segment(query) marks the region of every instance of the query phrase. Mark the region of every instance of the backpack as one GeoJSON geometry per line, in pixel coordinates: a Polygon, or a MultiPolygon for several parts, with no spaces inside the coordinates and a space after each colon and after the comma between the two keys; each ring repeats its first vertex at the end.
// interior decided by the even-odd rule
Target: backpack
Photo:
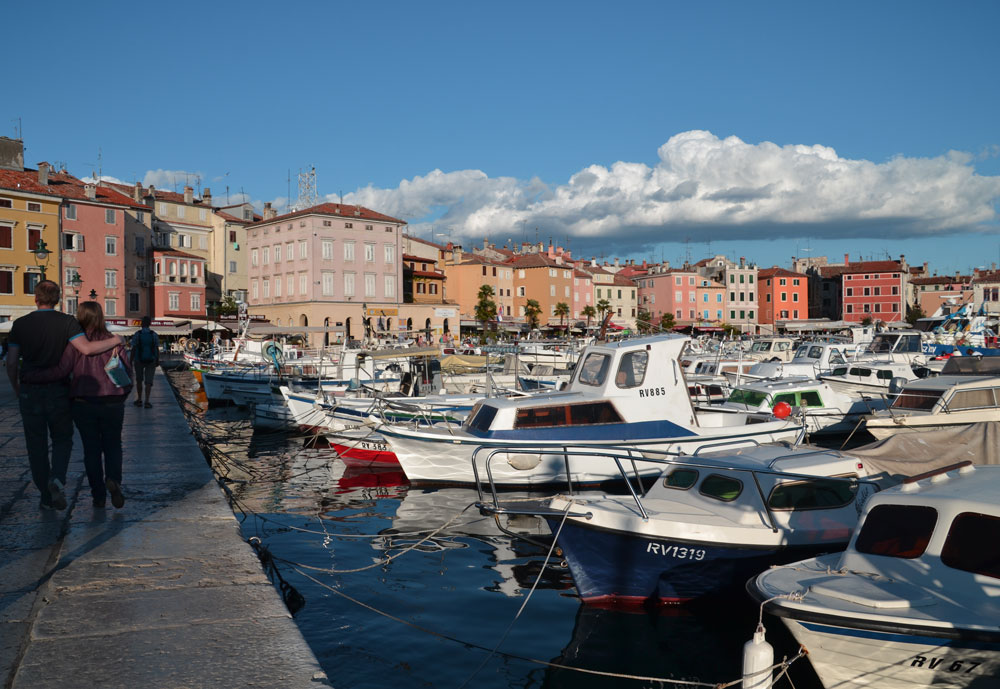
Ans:
{"type": "Polygon", "coordinates": [[[154,335],[152,331],[145,330],[141,330],[137,333],[138,345],[138,360],[142,363],[156,362],[157,356],[155,348],[154,335]]]}

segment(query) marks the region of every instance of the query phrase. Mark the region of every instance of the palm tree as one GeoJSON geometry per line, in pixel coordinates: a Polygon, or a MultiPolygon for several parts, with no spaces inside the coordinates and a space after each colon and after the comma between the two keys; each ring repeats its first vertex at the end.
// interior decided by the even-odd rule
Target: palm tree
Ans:
{"type": "Polygon", "coordinates": [[[597,304],[597,309],[598,313],[601,317],[603,319],[606,314],[611,311],[611,306],[610,302],[606,299],[601,299],[597,304]]]}
{"type": "Polygon", "coordinates": [[[532,299],[528,299],[525,306],[525,317],[528,319],[531,329],[536,329],[538,326],[538,319],[541,309],[537,300],[532,299]]]}
{"type": "Polygon", "coordinates": [[[494,291],[490,285],[483,284],[478,293],[478,302],[475,308],[476,319],[483,323],[483,338],[485,341],[487,324],[496,317],[497,311],[497,304],[493,301],[494,291]]]}
{"type": "Polygon", "coordinates": [[[652,321],[652,317],[649,311],[641,307],[638,312],[636,322],[637,328],[640,333],[646,333],[651,331],[653,326],[652,321]]]}
{"type": "Polygon", "coordinates": [[[564,302],[560,302],[555,305],[553,313],[560,318],[560,329],[563,325],[564,319],[569,313],[569,306],[564,302]]]}
{"type": "Polygon", "coordinates": [[[582,309],[581,314],[587,318],[587,326],[589,330],[591,319],[596,316],[596,312],[593,306],[587,305],[582,309]]]}
{"type": "Polygon", "coordinates": [[[669,313],[663,313],[661,317],[660,324],[661,330],[668,331],[672,330],[675,324],[675,318],[673,314],[668,312],[669,313]]]}

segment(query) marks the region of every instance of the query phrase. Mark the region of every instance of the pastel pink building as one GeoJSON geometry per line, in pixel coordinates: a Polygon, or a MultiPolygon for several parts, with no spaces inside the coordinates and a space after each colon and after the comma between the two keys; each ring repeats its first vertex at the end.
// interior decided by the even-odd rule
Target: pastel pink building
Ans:
{"type": "Polygon", "coordinates": [[[698,288],[704,279],[692,270],[663,268],[659,266],[652,266],[646,275],[635,278],[638,288],[638,297],[639,307],[648,311],[656,323],[666,313],[672,314],[677,325],[689,325],[699,319],[698,288]]]}
{"type": "Polygon", "coordinates": [[[182,251],[171,249],[152,249],[154,281],[154,312],[151,316],[158,318],[206,319],[205,297],[205,259],[182,251]]]}
{"type": "Polygon", "coordinates": [[[362,317],[389,318],[394,325],[400,316],[399,307],[403,301],[402,234],[405,222],[360,206],[324,203],[310,208],[278,216],[266,209],[264,219],[247,227],[249,305],[251,313],[264,316],[278,325],[325,326],[336,329],[349,338],[363,335],[362,317]]]}
{"type": "Polygon", "coordinates": [[[93,298],[101,304],[107,317],[111,318],[129,315],[129,306],[145,302],[145,296],[133,289],[131,296],[126,286],[126,233],[127,211],[145,207],[109,187],[84,183],[68,174],[53,174],[50,180],[64,200],[61,215],[60,254],[62,266],[61,279],[64,290],[64,309],[70,313],[75,313],[78,303],[93,298]]]}

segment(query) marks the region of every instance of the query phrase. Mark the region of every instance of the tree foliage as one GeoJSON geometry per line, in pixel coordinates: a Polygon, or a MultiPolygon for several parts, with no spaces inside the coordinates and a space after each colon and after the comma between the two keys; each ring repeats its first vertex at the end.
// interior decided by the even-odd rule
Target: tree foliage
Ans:
{"type": "Polygon", "coordinates": [[[539,322],[539,316],[541,312],[541,308],[537,300],[532,299],[528,299],[525,306],[525,316],[528,320],[531,329],[537,329],[539,322]]]}

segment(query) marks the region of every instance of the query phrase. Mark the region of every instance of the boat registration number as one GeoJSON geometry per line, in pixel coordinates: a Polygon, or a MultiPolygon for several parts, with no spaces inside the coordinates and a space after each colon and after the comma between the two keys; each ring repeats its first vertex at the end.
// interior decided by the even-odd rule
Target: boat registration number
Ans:
{"type": "Polygon", "coordinates": [[[703,560],[706,554],[705,549],[687,548],[689,547],[663,545],[655,542],[650,542],[647,546],[647,553],[658,554],[665,557],[672,557],[680,559],[703,560]]]}
{"type": "Polygon", "coordinates": [[[647,398],[655,396],[666,396],[666,389],[662,386],[658,387],[642,388],[639,390],[639,394],[640,398],[647,398]]]}
{"type": "Polygon", "coordinates": [[[982,665],[982,661],[962,660],[953,660],[947,657],[934,657],[919,655],[913,657],[910,663],[911,667],[922,668],[934,670],[945,671],[957,674],[965,674],[972,673],[978,666],[982,665]]]}

